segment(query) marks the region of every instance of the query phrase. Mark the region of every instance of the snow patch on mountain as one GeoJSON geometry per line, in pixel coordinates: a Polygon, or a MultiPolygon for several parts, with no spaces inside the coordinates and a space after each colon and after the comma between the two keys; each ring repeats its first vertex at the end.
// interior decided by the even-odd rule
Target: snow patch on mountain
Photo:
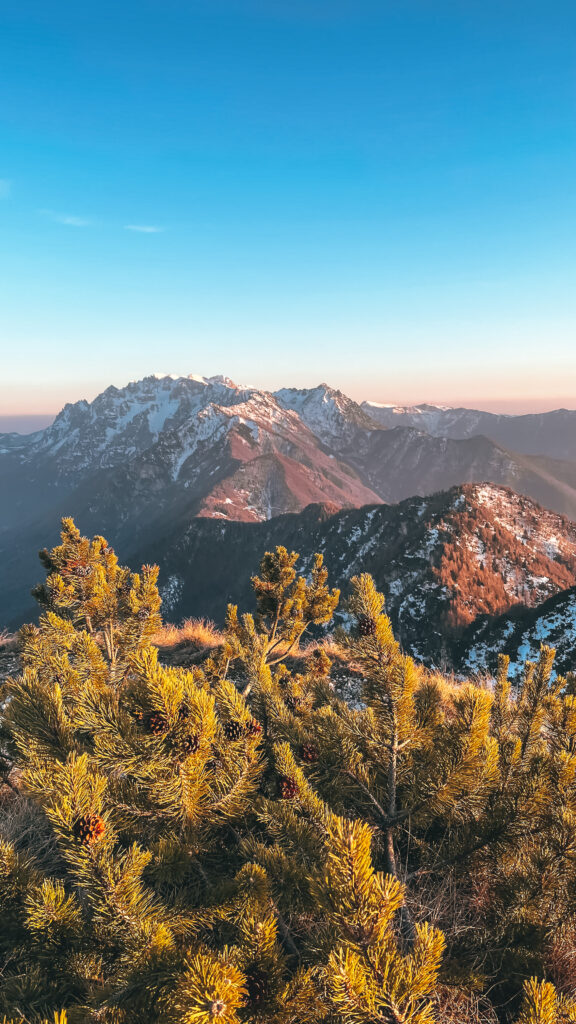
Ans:
{"type": "Polygon", "coordinates": [[[510,676],[517,681],[521,678],[526,661],[537,661],[542,644],[556,649],[555,673],[576,672],[576,588],[555,596],[518,619],[504,616],[489,630],[481,631],[479,637],[469,645],[461,660],[461,670],[482,674],[495,672],[499,653],[506,653],[510,658],[510,676]]]}

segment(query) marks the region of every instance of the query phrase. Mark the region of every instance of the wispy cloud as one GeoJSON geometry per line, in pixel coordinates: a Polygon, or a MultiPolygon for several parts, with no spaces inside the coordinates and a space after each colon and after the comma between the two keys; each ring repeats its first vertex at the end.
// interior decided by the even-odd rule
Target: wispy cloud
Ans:
{"type": "Polygon", "coordinates": [[[64,214],[49,210],[41,210],[40,212],[54,222],[68,226],[79,227],[86,227],[90,226],[94,223],[91,219],[74,215],[64,214]]]}
{"type": "Polygon", "coordinates": [[[0,199],[6,198],[10,195],[11,189],[11,182],[6,179],[0,179],[0,199]]]}
{"type": "Polygon", "coordinates": [[[125,225],[125,230],[142,233],[149,234],[154,234],[163,232],[164,228],[160,226],[148,225],[125,225]]]}

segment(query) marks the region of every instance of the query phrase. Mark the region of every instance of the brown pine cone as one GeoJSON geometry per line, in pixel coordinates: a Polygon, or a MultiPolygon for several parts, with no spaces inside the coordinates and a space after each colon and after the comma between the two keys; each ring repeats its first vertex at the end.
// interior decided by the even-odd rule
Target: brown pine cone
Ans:
{"type": "Polygon", "coordinates": [[[145,720],[147,731],[155,735],[161,735],[167,731],[168,727],[168,723],[164,714],[159,711],[153,711],[148,714],[145,720]]]}
{"type": "Polygon", "coordinates": [[[102,819],[96,814],[89,814],[84,816],[76,818],[72,826],[75,837],[84,845],[91,845],[101,837],[105,830],[105,825],[102,819]]]}
{"type": "Polygon", "coordinates": [[[285,705],[290,712],[295,713],[299,707],[301,703],[301,699],[298,697],[291,694],[287,694],[283,699],[285,705]]]}
{"type": "Polygon", "coordinates": [[[358,630],[359,636],[365,638],[374,636],[376,632],[376,622],[371,616],[360,616],[358,620],[358,630]]]}
{"type": "Polygon", "coordinates": [[[252,1007],[257,1007],[262,1005],[266,1000],[269,990],[269,973],[261,969],[256,965],[251,965],[246,970],[246,982],[247,994],[246,1003],[252,1007]]]}
{"type": "Polygon", "coordinates": [[[232,719],[224,725],[223,729],[225,737],[230,741],[237,741],[243,735],[243,728],[241,723],[232,719]]]}
{"type": "Polygon", "coordinates": [[[253,718],[246,726],[246,733],[252,736],[260,734],[262,731],[262,726],[257,720],[253,718]]]}
{"type": "Polygon", "coordinates": [[[64,567],[63,566],[62,573],[64,574],[68,573],[79,578],[87,578],[92,574],[93,570],[92,566],[83,562],[79,559],[69,559],[64,567]]]}
{"type": "Polygon", "coordinates": [[[188,734],[182,738],[180,746],[183,753],[190,755],[198,751],[200,744],[200,740],[198,734],[188,734]]]}
{"type": "Polygon", "coordinates": [[[300,748],[300,756],[303,761],[307,763],[316,763],[318,760],[318,752],[316,747],[312,744],[303,744],[300,748]]]}
{"type": "Polygon", "coordinates": [[[286,800],[292,800],[299,792],[296,780],[290,777],[283,775],[279,776],[279,787],[281,799],[286,800]]]}

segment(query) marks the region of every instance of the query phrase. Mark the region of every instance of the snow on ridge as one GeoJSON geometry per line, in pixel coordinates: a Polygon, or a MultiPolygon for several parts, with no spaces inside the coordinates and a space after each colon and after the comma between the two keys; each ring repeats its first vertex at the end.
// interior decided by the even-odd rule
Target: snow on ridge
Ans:
{"type": "Polygon", "coordinates": [[[238,385],[228,377],[220,374],[206,378],[204,379],[208,384],[217,385],[221,385],[231,390],[242,390],[241,386],[238,385]]]}
{"type": "Polygon", "coordinates": [[[565,598],[551,608],[538,615],[534,620],[523,627],[516,624],[510,619],[503,620],[492,638],[481,638],[469,648],[465,655],[463,667],[474,672],[486,672],[495,670],[497,654],[507,650],[510,656],[510,675],[517,680],[521,676],[526,660],[537,661],[542,644],[554,647],[557,653],[557,661],[563,662],[562,672],[576,669],[576,592],[572,591],[567,593],[565,598]]]}
{"type": "Polygon", "coordinates": [[[362,405],[377,409],[387,409],[399,414],[410,414],[423,416],[427,413],[436,411],[443,412],[454,411],[455,407],[447,405],[442,405],[430,403],[421,403],[417,405],[403,405],[396,403],[382,403],[369,400],[365,400],[362,405]]]}

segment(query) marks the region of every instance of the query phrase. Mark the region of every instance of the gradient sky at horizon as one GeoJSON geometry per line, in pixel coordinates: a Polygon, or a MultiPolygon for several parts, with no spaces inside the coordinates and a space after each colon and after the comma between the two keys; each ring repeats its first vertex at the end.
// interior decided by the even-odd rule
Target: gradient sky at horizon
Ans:
{"type": "Polygon", "coordinates": [[[10,0],[2,5],[0,43],[0,321],[0,416],[55,412],[64,404],[154,372],[216,374],[268,388],[328,382],[358,399],[406,402],[431,401],[513,411],[576,406],[576,9],[572,0],[434,0],[105,0],[74,5],[62,0],[10,0]]]}

